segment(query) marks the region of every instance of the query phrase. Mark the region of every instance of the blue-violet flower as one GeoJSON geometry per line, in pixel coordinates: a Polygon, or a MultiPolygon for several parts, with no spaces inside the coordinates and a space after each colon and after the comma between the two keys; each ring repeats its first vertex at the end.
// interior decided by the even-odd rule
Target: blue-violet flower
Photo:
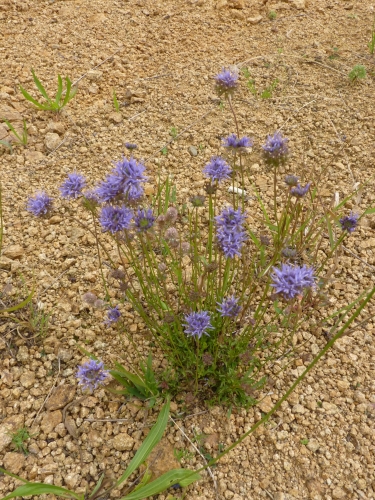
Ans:
{"type": "Polygon", "coordinates": [[[131,223],[133,216],[133,212],[128,208],[124,205],[120,207],[114,207],[109,205],[102,208],[99,220],[104,232],[105,231],[109,231],[113,234],[126,229],[130,229],[131,223]]]}
{"type": "Polygon", "coordinates": [[[78,173],[74,172],[70,174],[69,173],[67,178],[64,182],[60,187],[61,195],[65,198],[76,198],[82,194],[82,190],[86,185],[86,181],[83,175],[78,173]]]}
{"type": "Polygon", "coordinates": [[[107,317],[105,321],[103,322],[108,326],[118,321],[121,316],[121,312],[119,311],[118,306],[113,307],[115,308],[109,308],[107,312],[107,317]]]}
{"type": "Polygon", "coordinates": [[[237,148],[235,149],[244,148],[248,148],[252,147],[253,143],[252,139],[246,136],[245,136],[241,138],[237,138],[237,135],[234,133],[223,139],[223,146],[229,148],[237,148]]]}
{"type": "Polygon", "coordinates": [[[215,217],[217,229],[217,237],[218,243],[224,254],[227,258],[232,258],[237,255],[240,256],[241,247],[247,239],[247,236],[244,230],[243,225],[245,221],[246,214],[243,214],[239,208],[236,212],[232,207],[228,207],[222,211],[222,212],[219,216],[215,217]]]}
{"type": "Polygon", "coordinates": [[[137,230],[137,231],[142,232],[146,231],[152,227],[154,223],[155,219],[155,218],[152,212],[152,209],[144,210],[146,209],[138,209],[138,211],[134,218],[134,223],[137,230]]]}
{"type": "Polygon", "coordinates": [[[276,293],[280,293],[287,299],[291,299],[302,294],[305,288],[311,288],[315,287],[315,283],[314,268],[305,265],[301,266],[294,266],[283,263],[280,269],[275,267],[273,268],[274,274],[271,275],[273,282],[271,286],[275,288],[276,293]]]}
{"type": "Polygon", "coordinates": [[[193,336],[199,339],[201,338],[203,334],[209,336],[206,330],[213,329],[213,327],[210,322],[210,314],[206,311],[202,311],[198,312],[193,312],[187,315],[186,314],[184,319],[187,323],[183,324],[185,333],[189,336],[193,336]]]}
{"type": "Polygon", "coordinates": [[[238,305],[238,299],[236,299],[234,295],[223,300],[221,303],[217,302],[218,307],[217,310],[223,318],[224,317],[229,317],[233,318],[237,316],[241,310],[241,306],[238,305]]]}
{"type": "Polygon", "coordinates": [[[228,163],[224,159],[219,156],[215,156],[211,158],[209,163],[204,167],[203,171],[212,181],[216,181],[220,182],[226,179],[229,179],[231,174],[232,170],[228,163]]]}
{"type": "Polygon", "coordinates": [[[352,212],[351,212],[349,216],[346,216],[340,219],[339,221],[341,225],[342,230],[351,233],[356,229],[358,223],[359,215],[352,212]]]}
{"type": "Polygon", "coordinates": [[[274,161],[278,161],[284,159],[288,153],[288,145],[287,147],[288,138],[283,138],[281,132],[277,132],[272,136],[268,135],[265,143],[262,147],[267,160],[274,161]]]}
{"type": "Polygon", "coordinates": [[[227,69],[223,68],[222,72],[215,76],[216,86],[217,91],[219,95],[226,94],[232,94],[237,86],[238,76],[238,70],[232,69],[227,69]]]}
{"type": "Polygon", "coordinates": [[[290,192],[291,196],[294,196],[298,198],[301,198],[305,196],[309,190],[311,183],[308,183],[303,187],[298,183],[296,186],[291,188],[290,192]]]}
{"type": "Polygon", "coordinates": [[[44,192],[41,192],[36,194],[34,198],[30,197],[27,204],[27,210],[36,216],[45,215],[52,207],[53,199],[44,192]]]}
{"type": "Polygon", "coordinates": [[[84,389],[89,389],[91,392],[104,382],[104,381],[109,375],[109,371],[104,369],[104,364],[102,361],[90,360],[79,367],[76,376],[78,380],[80,385],[82,385],[84,389]]]}

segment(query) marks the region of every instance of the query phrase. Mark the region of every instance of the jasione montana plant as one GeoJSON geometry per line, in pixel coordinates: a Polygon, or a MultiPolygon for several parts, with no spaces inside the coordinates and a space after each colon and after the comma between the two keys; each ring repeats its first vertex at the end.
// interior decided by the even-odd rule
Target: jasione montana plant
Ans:
{"type": "MultiPolygon", "coordinates": [[[[267,137],[262,147],[265,163],[273,178],[273,198],[267,202],[256,188],[248,163],[254,140],[241,135],[233,103],[239,76],[237,71],[225,69],[215,77],[216,90],[233,114],[236,130],[223,139],[223,154],[212,158],[202,169],[207,181],[204,191],[196,193],[189,199],[177,200],[177,190],[168,178],[157,182],[156,194],[148,202],[144,194],[144,184],[148,179],[145,166],[134,157],[122,157],[101,183],[92,190],[87,190],[85,177],[76,172],[70,174],[60,189],[63,198],[73,199],[82,196],[84,206],[92,214],[98,245],[98,258],[105,289],[104,301],[89,293],[83,298],[94,307],[98,304],[107,306],[106,326],[115,326],[128,336],[136,354],[137,344],[122,322],[120,305],[109,301],[109,283],[102,265],[102,255],[113,264],[109,275],[120,282],[124,302],[128,300],[153,337],[153,344],[159,348],[168,362],[168,369],[159,375],[152,391],[145,380],[145,370],[135,368],[137,379],[120,364],[110,372],[128,390],[132,387],[145,397],[161,390],[192,392],[212,401],[248,406],[255,402],[257,391],[268,382],[266,373],[273,361],[280,360],[273,368],[274,377],[289,364],[300,346],[310,342],[317,325],[327,329],[340,327],[365,294],[339,311],[332,311],[327,285],[342,242],[353,232],[362,216],[373,211],[344,213],[344,206],[349,197],[336,206],[324,207],[313,179],[300,180],[293,172],[281,179],[280,167],[286,168],[289,154],[288,140],[279,130],[267,137]],[[110,238],[123,266],[115,266],[101,241],[110,238]],[[258,204],[250,209],[248,191],[258,204]],[[250,212],[257,225],[250,223],[250,212]]],[[[28,200],[28,210],[37,216],[43,216],[52,209],[53,200],[43,192],[28,200]]]]}

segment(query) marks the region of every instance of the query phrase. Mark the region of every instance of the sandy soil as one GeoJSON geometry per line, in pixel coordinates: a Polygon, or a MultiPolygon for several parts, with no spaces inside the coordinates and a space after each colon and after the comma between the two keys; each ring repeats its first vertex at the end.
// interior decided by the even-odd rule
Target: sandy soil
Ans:
{"type": "MultiPolygon", "coordinates": [[[[144,428],[155,421],[157,409],[148,412],[140,401],[127,402],[110,396],[102,389],[80,403],[69,405],[81,396],[74,373],[84,357],[76,346],[81,343],[108,363],[133,354],[114,329],[103,328],[103,311],[88,309],[81,296],[88,291],[102,294],[94,237],[81,226],[91,222],[77,200],[68,204],[58,199],[59,188],[67,173],[78,170],[95,186],[123,154],[125,141],[138,144],[137,157],[145,160],[150,178],[147,192],[151,194],[158,174],[172,174],[178,186],[178,201],[203,192],[202,167],[211,156],[221,152],[221,137],[235,131],[232,116],[219,108],[212,77],[227,65],[247,66],[260,91],[279,80],[271,99],[257,98],[246,88],[244,78],[235,102],[241,130],[255,140],[250,166],[256,184],[266,199],[272,195],[272,177],[261,160],[261,146],[267,134],[279,129],[290,138],[291,157],[287,171],[297,173],[305,180],[319,179],[321,196],[329,203],[336,197],[342,199],[361,183],[365,186],[355,201],[361,210],[374,205],[375,104],[375,57],[368,52],[374,8],[373,2],[362,0],[292,0],[275,3],[258,0],[140,0],[136,1],[106,0],[0,0],[0,117],[10,120],[19,131],[25,118],[30,136],[27,148],[15,145],[13,155],[4,148],[0,153],[5,230],[3,254],[0,261],[0,298],[3,304],[25,297],[26,285],[35,284],[34,317],[41,311],[51,314],[48,330],[40,337],[6,317],[0,317],[0,466],[28,479],[63,486],[83,492],[94,485],[102,470],[117,477],[144,438],[144,428]],[[58,73],[80,83],[77,95],[59,115],[34,109],[20,94],[19,85],[34,93],[31,67],[51,94],[55,92],[58,73]],[[26,210],[26,198],[43,189],[56,198],[54,211],[49,219],[33,218],[26,210]],[[25,426],[30,432],[27,457],[13,450],[9,434],[25,426]],[[367,78],[352,85],[347,75],[356,63],[366,66],[367,78]],[[172,126],[182,135],[168,146],[168,155],[160,151],[171,139],[172,126]],[[121,105],[116,113],[112,100],[113,89],[121,105]],[[269,19],[269,11],[276,11],[276,20],[269,19]]],[[[209,475],[186,490],[184,498],[178,490],[157,497],[196,499],[375,499],[374,421],[375,415],[374,323],[370,321],[341,340],[269,422],[213,468],[216,486],[209,475]]],[[[172,415],[178,416],[185,433],[205,452],[215,454],[220,447],[232,443],[273,405],[327,339],[319,330],[289,371],[284,373],[255,409],[233,411],[229,419],[225,409],[198,404],[188,407],[178,398],[172,403],[172,415]]],[[[375,282],[375,219],[369,216],[349,240],[329,289],[335,306],[346,303],[375,282]]],[[[162,443],[159,471],[178,466],[173,450],[188,449],[193,454],[182,459],[182,464],[195,469],[204,462],[177,428],[172,425],[162,443]]],[[[141,350],[148,351],[143,325],[127,305],[121,310],[141,350]]],[[[0,475],[0,495],[13,491],[16,480],[0,475]]],[[[0,123],[0,139],[11,140],[7,127],[0,123]]],[[[155,368],[164,361],[155,352],[155,368]]],[[[111,497],[121,497],[121,491],[113,490],[111,497]]],[[[256,201],[248,200],[250,214],[256,201]]],[[[121,292],[113,285],[113,298],[121,292]]],[[[375,314],[375,306],[369,306],[368,313],[375,314]]]]}

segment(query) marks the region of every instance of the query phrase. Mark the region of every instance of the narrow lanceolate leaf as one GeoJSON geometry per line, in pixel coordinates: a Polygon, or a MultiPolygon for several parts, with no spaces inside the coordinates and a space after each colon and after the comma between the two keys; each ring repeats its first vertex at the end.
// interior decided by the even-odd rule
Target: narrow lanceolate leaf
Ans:
{"type": "Polygon", "coordinates": [[[40,483],[28,483],[18,487],[13,492],[6,496],[0,500],[7,500],[12,498],[19,497],[36,496],[46,494],[53,494],[59,497],[67,498],[71,498],[81,500],[82,496],[64,488],[46,484],[40,483]]]}
{"type": "Polygon", "coordinates": [[[46,107],[37,101],[21,86],[19,87],[21,92],[26,99],[31,102],[40,109],[46,109],[46,107]]]}
{"type": "Polygon", "coordinates": [[[115,487],[117,487],[127,479],[147,458],[155,446],[160,441],[162,437],[168,421],[169,416],[169,412],[170,402],[168,401],[164,406],[161,411],[158,417],[157,421],[148,434],[146,438],[131,461],[127,469],[119,479],[117,482],[115,487]]]}
{"type": "Polygon", "coordinates": [[[34,294],[35,290],[33,289],[26,299],[20,303],[14,306],[8,308],[0,309],[0,313],[16,311],[23,308],[24,307],[31,301],[34,294]]]}
{"type": "Polygon", "coordinates": [[[60,102],[62,94],[63,86],[62,79],[60,75],[58,75],[58,90],[55,99],[55,103],[59,108],[60,106],[60,102]]]}
{"type": "Polygon", "coordinates": [[[150,483],[139,489],[121,498],[121,500],[143,500],[164,491],[173,485],[178,483],[181,487],[185,487],[195,481],[199,480],[201,476],[196,472],[185,469],[175,469],[170,471],[169,471],[150,483]]]}
{"type": "Polygon", "coordinates": [[[9,148],[9,149],[12,154],[13,150],[11,143],[8,143],[10,142],[4,140],[0,140],[0,144],[4,146],[5,147],[9,148]]]}
{"type": "Polygon", "coordinates": [[[51,100],[48,95],[42,84],[37,77],[33,69],[32,68],[32,73],[35,84],[42,95],[48,102],[49,103],[51,104],[51,100]]]}

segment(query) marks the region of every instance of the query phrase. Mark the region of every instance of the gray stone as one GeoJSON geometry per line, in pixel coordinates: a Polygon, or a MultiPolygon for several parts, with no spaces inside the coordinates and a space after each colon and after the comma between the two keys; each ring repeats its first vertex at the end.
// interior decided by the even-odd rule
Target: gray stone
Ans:
{"type": "Polygon", "coordinates": [[[44,143],[46,147],[49,151],[53,151],[54,150],[58,147],[61,142],[61,140],[60,136],[56,133],[48,132],[45,136],[44,143]]]}
{"type": "Polygon", "coordinates": [[[190,155],[194,157],[198,155],[198,152],[196,147],[192,146],[191,145],[188,149],[188,151],[190,154],[190,155]]]}

